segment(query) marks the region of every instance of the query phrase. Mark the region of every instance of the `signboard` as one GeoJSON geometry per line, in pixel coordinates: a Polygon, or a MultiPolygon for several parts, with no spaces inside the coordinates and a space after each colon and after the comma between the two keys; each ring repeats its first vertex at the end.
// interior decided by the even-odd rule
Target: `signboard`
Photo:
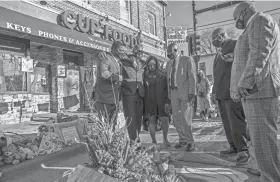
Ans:
{"type": "Polygon", "coordinates": [[[80,32],[92,35],[97,34],[95,33],[102,35],[103,38],[108,40],[115,41],[119,41],[123,42],[126,46],[134,47],[135,45],[140,43],[136,36],[122,32],[119,30],[113,28],[106,24],[104,26],[101,22],[91,18],[87,17],[83,17],[83,15],[79,14],[75,14],[75,12],[71,10],[67,10],[60,14],[58,20],[59,24],[65,27],[70,29],[79,31],[80,32]]]}
{"type": "Polygon", "coordinates": [[[185,26],[171,26],[167,27],[167,38],[169,42],[175,41],[178,42],[183,43],[181,42],[186,42],[187,32],[187,27],[185,26]]]}
{"type": "Polygon", "coordinates": [[[70,126],[72,127],[63,128],[61,129],[64,141],[66,142],[71,141],[79,140],[79,136],[76,129],[76,126],[70,126]]]}
{"type": "Polygon", "coordinates": [[[18,32],[24,34],[43,38],[59,42],[71,44],[77,46],[81,46],[83,47],[96,49],[109,52],[111,47],[112,42],[103,39],[96,36],[91,35],[79,32],[75,30],[68,30],[63,27],[62,26],[45,21],[14,11],[7,9],[3,7],[0,7],[0,29],[7,29],[10,31],[18,32]]]}

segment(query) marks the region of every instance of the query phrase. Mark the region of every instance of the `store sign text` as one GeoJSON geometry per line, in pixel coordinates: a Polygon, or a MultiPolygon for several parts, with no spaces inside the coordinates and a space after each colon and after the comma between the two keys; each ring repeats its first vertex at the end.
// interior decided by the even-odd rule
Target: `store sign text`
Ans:
{"type": "Polygon", "coordinates": [[[30,34],[46,38],[60,41],[86,47],[91,48],[98,49],[104,51],[110,51],[109,48],[101,46],[97,44],[79,40],[73,38],[67,37],[60,35],[48,32],[38,29],[34,31],[29,27],[13,23],[9,22],[6,22],[6,28],[8,29],[15,30],[21,32],[30,34]]]}
{"type": "Polygon", "coordinates": [[[116,29],[114,29],[108,25],[101,26],[103,25],[98,21],[88,17],[84,17],[83,18],[81,14],[76,15],[73,11],[69,10],[65,10],[61,15],[60,14],[58,19],[60,24],[65,27],[71,29],[75,30],[92,35],[96,34],[101,34],[103,38],[107,40],[118,41],[122,41],[125,45],[130,46],[132,47],[138,43],[138,42],[135,36],[127,34],[128,33],[123,33],[116,29]]]}

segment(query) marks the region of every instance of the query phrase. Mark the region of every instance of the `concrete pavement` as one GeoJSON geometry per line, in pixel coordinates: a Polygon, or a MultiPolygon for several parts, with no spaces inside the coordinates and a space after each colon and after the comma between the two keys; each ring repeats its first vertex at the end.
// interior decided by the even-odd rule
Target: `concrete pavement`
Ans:
{"type": "MultiPolygon", "coordinates": [[[[243,181],[250,182],[258,181],[258,178],[247,173],[245,167],[236,167],[234,161],[236,157],[220,157],[219,151],[228,148],[222,124],[218,119],[207,122],[203,122],[199,120],[194,120],[193,125],[193,130],[197,148],[194,152],[188,153],[182,149],[178,150],[171,148],[165,148],[162,144],[162,136],[161,132],[157,132],[157,139],[160,144],[163,153],[170,152],[175,158],[174,164],[178,173],[182,173],[180,175],[188,181],[197,181],[224,182],[228,181],[235,182],[239,182],[243,181]]],[[[51,155],[38,157],[33,160],[27,161],[14,166],[6,166],[3,171],[4,175],[1,181],[4,182],[53,182],[61,178],[64,170],[45,169],[41,168],[41,164],[51,167],[76,167],[77,165],[86,163],[88,159],[85,146],[78,144],[57,153],[51,155]]],[[[143,131],[140,136],[143,145],[151,145],[151,140],[148,132],[143,131]]],[[[171,125],[169,133],[169,139],[171,143],[175,143],[178,138],[175,128],[171,125]]],[[[255,160],[251,160],[250,166],[255,166],[255,160]]]]}

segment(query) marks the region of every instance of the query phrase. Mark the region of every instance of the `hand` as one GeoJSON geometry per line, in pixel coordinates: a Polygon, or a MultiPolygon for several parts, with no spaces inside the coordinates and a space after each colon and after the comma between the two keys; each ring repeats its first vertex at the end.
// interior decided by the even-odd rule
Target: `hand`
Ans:
{"type": "Polygon", "coordinates": [[[246,89],[247,88],[239,87],[237,89],[239,97],[242,98],[247,98],[245,97],[249,96],[249,94],[246,89]]]}
{"type": "Polygon", "coordinates": [[[119,75],[119,81],[122,82],[123,80],[123,79],[122,75],[119,75]]]}
{"type": "Polygon", "coordinates": [[[228,53],[230,54],[224,55],[224,60],[227,62],[233,62],[234,58],[234,57],[233,53],[228,53]]]}
{"type": "Polygon", "coordinates": [[[188,94],[188,100],[189,102],[193,102],[195,98],[194,96],[196,95],[192,94],[188,94]]]}

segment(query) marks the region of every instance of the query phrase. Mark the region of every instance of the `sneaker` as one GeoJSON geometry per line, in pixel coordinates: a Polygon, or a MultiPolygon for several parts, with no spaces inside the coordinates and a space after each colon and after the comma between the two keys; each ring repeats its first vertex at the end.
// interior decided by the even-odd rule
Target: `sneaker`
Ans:
{"type": "Polygon", "coordinates": [[[175,144],[174,148],[176,149],[181,148],[187,145],[189,143],[185,142],[180,142],[176,144],[175,144]]]}
{"type": "Polygon", "coordinates": [[[236,155],[237,154],[237,150],[236,150],[231,147],[228,149],[220,152],[220,155],[236,155]]]}
{"type": "Polygon", "coordinates": [[[249,163],[252,158],[249,152],[247,151],[243,151],[239,153],[238,152],[237,164],[235,165],[245,165],[249,163]]]}
{"type": "Polygon", "coordinates": [[[186,147],[186,151],[189,152],[196,150],[195,149],[195,144],[193,143],[189,143],[186,147]]]}

